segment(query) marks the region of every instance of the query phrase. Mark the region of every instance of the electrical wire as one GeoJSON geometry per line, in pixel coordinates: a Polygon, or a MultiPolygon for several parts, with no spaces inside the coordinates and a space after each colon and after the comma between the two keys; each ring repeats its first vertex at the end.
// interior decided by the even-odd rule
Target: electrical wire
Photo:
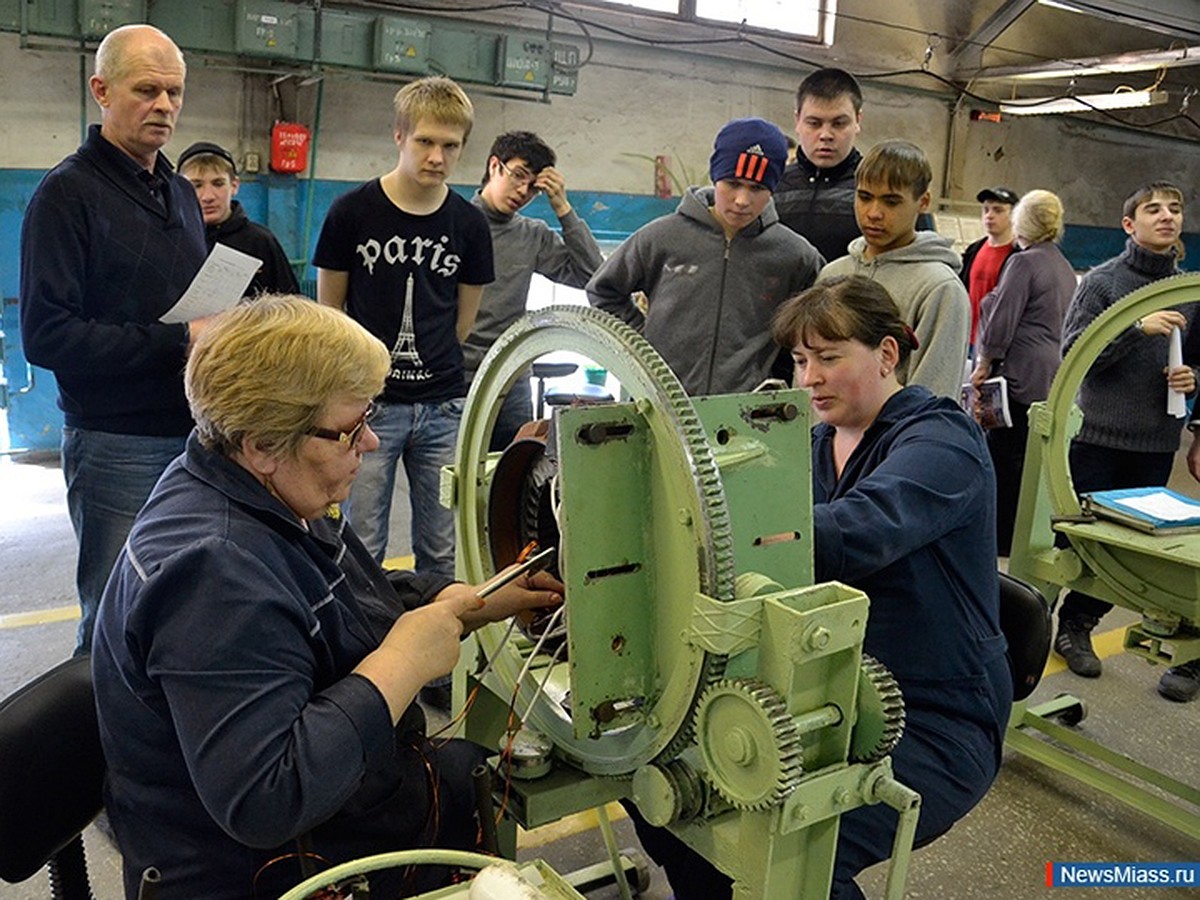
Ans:
{"type": "Polygon", "coordinates": [[[526,725],[536,703],[542,693],[558,662],[559,655],[566,646],[566,642],[560,644],[555,650],[546,668],[546,672],[534,693],[528,705],[525,713],[520,720],[522,727],[526,725]]]}
{"type": "MultiPolygon", "coordinates": [[[[585,58],[577,65],[553,64],[558,71],[576,72],[592,62],[594,51],[592,30],[612,35],[633,43],[656,47],[677,48],[739,45],[752,47],[774,57],[816,69],[824,67],[827,62],[787,51],[766,42],[769,36],[758,37],[747,33],[744,21],[739,24],[675,17],[675,21],[690,25],[721,30],[735,29],[732,34],[714,37],[669,39],[645,36],[634,31],[608,24],[564,8],[560,0],[514,0],[470,5],[409,2],[388,3],[366,0],[364,5],[433,13],[495,12],[522,9],[569,21],[584,34],[588,48],[585,58]]],[[[834,10],[835,20],[859,23],[894,32],[920,35],[926,39],[926,50],[920,67],[871,72],[851,73],[860,80],[875,81],[914,77],[932,80],[954,94],[958,103],[965,97],[992,107],[1000,101],[978,93],[930,69],[933,51],[945,40],[954,40],[956,47],[973,46],[981,52],[989,49],[1027,58],[1034,63],[1056,62],[1057,58],[989,41],[980,42],[939,33],[897,22],[882,21],[877,17],[856,16],[841,10],[834,10]]],[[[1200,128],[1200,123],[1184,110],[1174,115],[1148,123],[1124,118],[1094,107],[1093,111],[1125,127],[1143,130],[1178,121],[1200,128]]],[[[630,7],[626,12],[664,19],[651,12],[630,7]]],[[[1068,92],[1051,99],[1073,97],[1068,92]]],[[[1104,74],[1103,67],[1097,67],[1097,74],[1104,74]]],[[[788,40],[782,34],[778,40],[788,40]]]]}

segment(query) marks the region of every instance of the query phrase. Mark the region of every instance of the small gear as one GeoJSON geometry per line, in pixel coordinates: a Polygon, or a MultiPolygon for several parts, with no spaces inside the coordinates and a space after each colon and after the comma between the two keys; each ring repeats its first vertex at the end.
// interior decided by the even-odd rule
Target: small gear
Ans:
{"type": "Polygon", "coordinates": [[[864,653],[862,660],[857,695],[858,716],[851,736],[850,761],[869,763],[881,760],[892,752],[904,734],[905,710],[902,692],[895,678],[883,664],[864,653]]]}
{"type": "Polygon", "coordinates": [[[697,741],[709,778],[718,792],[735,807],[747,810],[762,810],[780,804],[795,790],[803,774],[801,735],[787,711],[786,703],[771,686],[753,679],[720,680],[709,687],[700,698],[695,724],[697,741]]]}

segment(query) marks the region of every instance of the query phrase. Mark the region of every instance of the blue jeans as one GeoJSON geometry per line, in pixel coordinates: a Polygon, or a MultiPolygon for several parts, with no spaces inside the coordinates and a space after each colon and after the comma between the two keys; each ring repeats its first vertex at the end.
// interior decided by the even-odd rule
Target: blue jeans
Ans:
{"type": "Polygon", "coordinates": [[[520,427],[534,418],[529,376],[521,376],[516,380],[503,400],[494,425],[490,441],[489,450],[493,452],[503,451],[512,441],[520,427]]]}
{"type": "Polygon", "coordinates": [[[402,459],[409,484],[411,511],[411,538],[416,571],[454,576],[455,544],[453,513],[439,504],[440,468],[454,463],[457,437],[465,399],[457,398],[434,404],[379,403],[370,426],[381,442],[377,451],[365,455],[346,508],[346,513],[359,537],[377,561],[383,562],[388,544],[389,520],[398,464],[402,459]]]}
{"type": "Polygon", "coordinates": [[[64,426],[62,437],[62,466],[67,489],[68,509],[78,544],[77,587],[81,609],[81,620],[77,634],[76,655],[89,653],[97,609],[109,576],[131,530],[134,520],[166,466],[185,449],[186,438],[114,434],[64,426]]]}

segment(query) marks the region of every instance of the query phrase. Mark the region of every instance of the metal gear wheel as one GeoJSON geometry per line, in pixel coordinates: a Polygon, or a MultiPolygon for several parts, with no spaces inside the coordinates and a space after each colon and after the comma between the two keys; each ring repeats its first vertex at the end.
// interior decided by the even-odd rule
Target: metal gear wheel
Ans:
{"type": "MultiPolygon", "coordinates": [[[[681,755],[693,742],[695,707],[703,691],[723,677],[727,658],[677,640],[681,612],[689,609],[697,591],[723,602],[736,597],[732,525],[716,458],[701,420],[675,375],[642,335],[605,312],[591,308],[551,306],[528,313],[495,342],[476,375],[463,412],[456,457],[455,508],[460,563],[469,581],[482,581],[492,576],[504,562],[492,559],[489,522],[487,449],[495,417],[504,395],[530,365],[545,354],[569,349],[603,366],[621,382],[623,395],[638,403],[667,494],[677,496],[687,524],[654,531],[647,552],[663,558],[685,554],[695,559],[694,572],[673,581],[656,600],[661,622],[655,631],[659,645],[657,692],[644,712],[644,722],[600,738],[577,734],[561,706],[541,697],[530,718],[582,769],[594,775],[627,776],[651,761],[663,764],[681,755]]],[[[491,676],[504,696],[524,661],[510,644],[496,663],[491,676]]],[[[519,504],[515,530],[528,529],[535,499],[538,516],[552,486],[544,484],[519,504]]],[[[489,659],[499,644],[501,629],[482,629],[475,634],[489,659]]]]}
{"type": "Polygon", "coordinates": [[[803,774],[802,745],[801,735],[787,711],[785,702],[771,686],[753,679],[721,680],[708,688],[700,698],[695,722],[697,742],[710,779],[718,792],[738,809],[763,810],[782,803],[797,787],[803,774]]]}
{"type": "Polygon", "coordinates": [[[881,760],[892,752],[904,734],[905,710],[902,693],[896,679],[884,665],[865,653],[862,658],[857,695],[858,717],[852,733],[850,751],[850,761],[868,763],[881,760]]]}

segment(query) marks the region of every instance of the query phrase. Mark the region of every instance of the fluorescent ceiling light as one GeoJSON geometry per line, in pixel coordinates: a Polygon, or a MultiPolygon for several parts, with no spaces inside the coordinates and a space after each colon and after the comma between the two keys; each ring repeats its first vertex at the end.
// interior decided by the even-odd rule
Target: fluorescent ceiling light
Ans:
{"type": "Polygon", "coordinates": [[[1200,46],[1189,46],[1165,50],[1132,52],[1101,57],[1056,60],[1036,65],[991,67],[972,76],[975,80],[1044,80],[1148,71],[1178,67],[1200,65],[1200,46]]]}
{"type": "Polygon", "coordinates": [[[1088,112],[1097,109],[1107,110],[1145,107],[1164,104],[1169,99],[1166,91],[1122,91],[1102,94],[1078,95],[1071,97],[1047,98],[1043,100],[1033,99],[1000,103],[1000,112],[1009,115],[1037,115],[1088,112]]]}

